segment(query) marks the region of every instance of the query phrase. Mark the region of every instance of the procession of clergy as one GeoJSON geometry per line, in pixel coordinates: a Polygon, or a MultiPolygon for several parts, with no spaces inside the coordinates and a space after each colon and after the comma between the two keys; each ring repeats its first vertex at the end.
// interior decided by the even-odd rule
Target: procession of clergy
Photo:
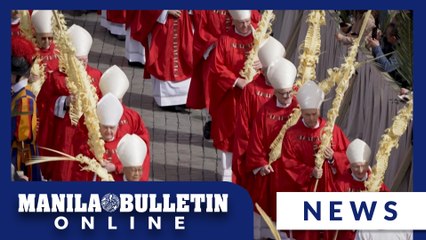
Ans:
{"type": "MultiPolygon", "coordinates": [[[[301,191],[313,191],[318,180],[316,191],[365,191],[364,183],[370,174],[369,165],[371,150],[365,142],[359,139],[350,142],[338,126],[334,127],[331,147],[326,148],[323,168],[315,167],[315,154],[321,142],[320,135],[326,122],[319,113],[325,95],[315,82],[309,81],[298,89],[293,86],[297,72],[295,65],[285,57],[285,48],[276,38],[270,37],[261,44],[253,67],[258,71],[253,80],[249,81],[240,75],[253,44],[253,32],[262,17],[258,11],[242,10],[202,10],[196,11],[165,10],[161,11],[102,11],[101,24],[115,35],[125,35],[126,56],[130,63],[138,62],[145,65],[144,76],[153,81],[153,96],[157,105],[166,109],[184,106],[191,109],[203,109],[206,114],[210,136],[223,164],[223,181],[231,181],[244,187],[250,194],[254,203],[258,203],[275,222],[276,218],[276,192],[301,191]],[[270,164],[269,157],[270,146],[295,107],[300,107],[302,114],[296,125],[288,129],[284,137],[280,159],[270,164]]],[[[91,171],[81,171],[82,164],[74,161],[55,161],[29,166],[23,165],[31,155],[52,156],[56,154],[41,147],[52,149],[74,156],[81,154],[94,159],[94,155],[87,141],[90,135],[82,117],[76,125],[71,122],[69,111],[76,97],[70,93],[66,75],[59,65],[59,54],[53,42],[52,10],[35,10],[30,13],[37,46],[23,36],[18,13],[12,12],[12,166],[12,179],[19,179],[59,181],[92,181],[101,180],[91,171]],[[41,80],[29,70],[37,58],[44,64],[44,82],[39,91],[32,89],[33,83],[41,80]]],[[[99,100],[96,106],[101,136],[105,143],[104,159],[100,164],[118,181],[148,181],[150,167],[149,134],[140,115],[122,103],[122,99],[129,87],[129,81],[125,73],[117,66],[112,66],[103,73],[87,64],[89,54],[93,40],[88,31],[77,25],[72,25],[66,30],[75,50],[75,56],[84,65],[99,100]]],[[[332,239],[336,231],[294,231],[280,233],[296,239],[332,239]]],[[[270,231],[256,212],[254,239],[271,236],[270,231]]],[[[355,231],[341,231],[336,239],[354,239],[355,231]]],[[[388,191],[383,184],[382,191],[388,191]]]]}

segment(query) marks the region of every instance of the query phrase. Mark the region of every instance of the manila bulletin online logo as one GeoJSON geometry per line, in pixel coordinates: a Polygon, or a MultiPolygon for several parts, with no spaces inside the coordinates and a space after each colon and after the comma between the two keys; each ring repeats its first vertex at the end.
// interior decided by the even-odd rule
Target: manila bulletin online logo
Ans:
{"type": "MultiPolygon", "coordinates": [[[[186,230],[185,217],[192,216],[186,213],[205,214],[220,214],[225,215],[228,211],[228,194],[224,193],[216,193],[212,194],[200,193],[159,194],[151,193],[132,194],[124,193],[116,194],[108,193],[100,197],[100,194],[90,194],[86,197],[81,194],[69,193],[55,193],[53,194],[18,194],[18,213],[22,214],[31,213],[38,213],[42,214],[51,213],[57,213],[53,220],[54,227],[58,230],[64,230],[68,228],[71,223],[76,217],[69,217],[76,214],[81,217],[78,224],[82,230],[95,230],[95,224],[96,221],[107,222],[105,228],[109,230],[118,230],[113,218],[118,216],[117,214],[124,214],[127,223],[125,227],[131,230],[135,230],[135,218],[137,223],[143,222],[143,226],[150,230],[162,230],[162,216],[169,215],[174,216],[174,230],[186,230]]],[[[123,216],[118,217],[122,220],[123,216]]]]}

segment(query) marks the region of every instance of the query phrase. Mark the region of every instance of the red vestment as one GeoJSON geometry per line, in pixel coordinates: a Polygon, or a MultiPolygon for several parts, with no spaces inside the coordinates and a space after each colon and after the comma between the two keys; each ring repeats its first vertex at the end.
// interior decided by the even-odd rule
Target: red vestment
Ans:
{"type": "MultiPolygon", "coordinates": [[[[88,134],[87,129],[84,124],[84,116],[79,121],[75,134],[73,138],[73,146],[75,155],[82,154],[87,157],[91,158],[95,158],[90,149],[87,143],[88,138],[88,134]]],[[[115,138],[114,140],[109,142],[105,142],[105,151],[103,159],[112,163],[115,165],[116,169],[115,171],[110,173],[116,181],[122,179],[122,169],[123,167],[117,155],[116,149],[120,139],[115,138]]],[[[94,181],[95,173],[88,171],[83,171],[81,170],[83,166],[79,163],[76,163],[71,165],[71,181],[94,181]]],[[[98,177],[96,180],[100,180],[98,177]]]]}
{"type": "Polygon", "coordinates": [[[58,51],[55,46],[54,43],[52,43],[49,49],[40,49],[38,53],[40,58],[42,59],[42,63],[46,65],[46,69],[45,69],[47,73],[51,73],[54,71],[58,70],[59,64],[59,56],[58,51]]]}
{"type": "MultiPolygon", "coordinates": [[[[49,117],[52,123],[48,123],[52,128],[49,132],[49,141],[51,142],[46,144],[56,150],[63,152],[67,154],[74,155],[73,150],[73,138],[76,128],[71,123],[68,111],[63,118],[53,115],[55,107],[56,100],[62,96],[69,96],[70,93],[66,85],[67,77],[63,72],[55,71],[52,75],[52,77],[48,87],[50,91],[47,102],[48,112],[53,114],[49,117]]],[[[49,163],[49,171],[51,174],[51,179],[55,181],[69,181],[71,178],[71,166],[75,162],[65,161],[58,161],[49,163]]],[[[87,73],[91,78],[92,84],[95,88],[99,99],[101,93],[99,87],[99,81],[102,74],[99,70],[91,67],[88,64],[86,68],[87,73]]]]}
{"type": "Polygon", "coordinates": [[[115,23],[124,24],[126,21],[126,10],[107,10],[106,13],[106,17],[108,21],[115,23]]]}
{"type": "MultiPolygon", "coordinates": [[[[345,171],[343,175],[342,175],[336,180],[337,190],[337,191],[344,192],[357,192],[366,191],[366,188],[364,184],[364,181],[358,181],[353,178],[351,169],[350,168],[345,171]]],[[[380,188],[380,192],[389,192],[389,190],[386,185],[383,182],[380,188]]],[[[368,171],[368,176],[370,176],[370,171],[368,171]]]]}
{"type": "MultiPolygon", "coordinates": [[[[150,55],[149,52],[148,36],[153,30],[157,23],[157,19],[161,14],[163,10],[134,10],[131,14],[133,19],[138,19],[134,20],[130,23],[130,18],[126,25],[130,24],[131,30],[131,37],[135,40],[141,42],[145,49],[145,56],[147,63],[150,55]]],[[[150,79],[150,74],[146,67],[144,70],[144,79],[150,79]]]]}
{"type": "MultiPolygon", "coordinates": [[[[357,192],[366,191],[366,188],[364,184],[364,181],[358,181],[353,178],[352,174],[351,169],[347,169],[336,181],[337,191],[346,192],[357,192]]],[[[355,231],[347,230],[342,230],[344,231],[339,231],[338,233],[337,240],[355,239],[355,235],[356,233],[355,231]]],[[[380,192],[389,192],[389,190],[386,186],[385,184],[381,184],[380,192]]],[[[368,172],[368,177],[370,174],[370,172],[368,172]]]]}
{"type": "Polygon", "coordinates": [[[255,175],[252,171],[268,164],[269,160],[270,145],[275,139],[291,113],[296,106],[297,108],[297,101],[295,97],[293,97],[292,102],[289,106],[285,108],[277,106],[277,99],[274,95],[258,112],[250,132],[250,136],[246,154],[245,162],[241,164],[240,169],[242,175],[244,187],[246,188],[252,197],[253,203],[257,202],[268,215],[275,221],[276,217],[276,199],[275,194],[279,184],[288,188],[288,181],[276,182],[277,173],[277,162],[273,162],[272,166],[275,172],[273,172],[265,176],[261,176],[259,172],[255,175]]]}
{"type": "MultiPolygon", "coordinates": [[[[133,22],[138,23],[138,19],[140,14],[140,10],[126,10],[126,14],[125,25],[126,29],[127,29],[133,25],[135,23],[133,22]]],[[[137,25],[141,25],[140,23],[136,25],[135,26],[137,30],[137,25]]]]}
{"type": "Polygon", "coordinates": [[[242,91],[242,89],[234,85],[238,77],[240,77],[239,72],[243,69],[247,56],[253,45],[253,35],[241,36],[233,30],[228,33],[220,37],[212,57],[212,62],[209,76],[210,92],[210,106],[209,110],[212,118],[212,124],[211,135],[215,148],[228,152],[233,152],[235,124],[236,120],[236,111],[242,91]]]}
{"type": "MultiPolygon", "coordinates": [[[[53,108],[49,108],[49,103],[48,103],[52,93],[51,88],[51,83],[52,73],[58,70],[59,66],[59,61],[57,52],[54,44],[52,43],[49,49],[40,49],[38,52],[39,58],[41,58],[41,62],[45,67],[45,77],[44,82],[41,88],[36,100],[37,108],[40,114],[38,116],[38,124],[37,138],[36,138],[38,146],[52,148],[51,143],[51,135],[54,127],[53,124],[53,108]]],[[[49,167],[50,163],[44,163],[40,165],[43,175],[45,179],[51,179],[51,172],[49,167]]],[[[40,156],[48,156],[52,155],[52,153],[39,148],[40,156]]]]}
{"type": "MultiPolygon", "coordinates": [[[[283,141],[282,156],[278,161],[280,160],[277,175],[277,182],[288,181],[294,188],[290,191],[313,191],[317,178],[311,177],[313,169],[315,165],[315,155],[321,143],[320,137],[323,129],[326,123],[325,119],[319,118],[319,127],[314,129],[306,127],[301,118],[296,125],[288,129],[283,141]]],[[[334,151],[334,162],[332,165],[325,160],[323,166],[323,174],[318,183],[317,192],[331,192],[336,190],[336,179],[345,172],[349,164],[346,154],[346,150],[349,143],[348,139],[340,128],[335,125],[333,130],[333,134],[331,146],[334,151]]],[[[317,240],[319,239],[330,240],[334,238],[335,231],[331,230],[329,231],[293,231],[293,235],[295,239],[317,240]]],[[[290,190],[283,188],[278,188],[277,192],[284,192],[290,190]]]]}
{"type": "MultiPolygon", "coordinates": [[[[193,64],[193,74],[188,94],[187,107],[197,109],[208,108],[210,100],[208,85],[207,83],[209,67],[205,67],[210,63],[203,56],[209,48],[215,45],[219,37],[233,28],[231,16],[227,10],[194,10],[194,29],[193,64]]],[[[252,23],[255,28],[261,17],[259,11],[252,11],[252,23]]],[[[212,52],[208,55],[210,56],[212,52]]]]}
{"type": "Polygon", "coordinates": [[[21,22],[16,23],[18,24],[11,24],[11,35],[12,37],[17,36],[19,36],[23,35],[20,28],[20,24],[19,23],[21,22]]]}
{"type": "MultiPolygon", "coordinates": [[[[187,10],[182,10],[179,18],[168,15],[165,24],[163,24],[156,22],[157,10],[153,13],[149,20],[142,23],[142,32],[149,31],[148,33],[151,33],[151,40],[147,59],[145,69],[154,77],[159,80],[178,82],[190,78],[192,74],[192,51],[193,41],[192,22],[187,10]],[[144,23],[149,26],[145,29],[144,23]],[[153,22],[152,16],[155,18],[155,22],[153,22]],[[152,24],[153,26],[149,29],[152,24]]],[[[141,16],[144,17],[150,18],[149,16],[141,16]]],[[[146,12],[141,13],[146,15],[146,12]]]]}
{"type": "Polygon", "coordinates": [[[270,100],[274,93],[274,89],[270,86],[266,84],[264,74],[257,74],[253,81],[244,88],[237,111],[237,117],[235,131],[235,137],[232,161],[232,170],[236,178],[236,183],[244,187],[244,171],[240,169],[245,162],[246,158],[245,154],[247,149],[251,130],[258,110],[269,100],[270,100]]]}
{"type": "Polygon", "coordinates": [[[206,99],[204,86],[205,78],[203,68],[205,60],[203,56],[208,48],[212,46],[222,34],[228,32],[232,25],[232,21],[227,10],[194,10],[194,31],[193,54],[193,73],[187,99],[187,107],[195,109],[201,109],[206,107],[206,99]]]}
{"type": "MultiPolygon", "coordinates": [[[[297,188],[296,191],[313,191],[316,179],[311,176],[315,163],[315,155],[321,143],[320,136],[322,130],[326,123],[325,119],[319,118],[319,127],[315,129],[309,128],[305,126],[301,119],[297,124],[289,129],[286,134],[283,143],[283,156],[281,159],[284,169],[289,175],[297,188]]],[[[344,173],[349,164],[346,154],[346,150],[349,142],[343,131],[338,126],[334,126],[331,146],[334,151],[334,157],[335,161],[332,166],[326,161],[324,161],[323,168],[323,176],[319,180],[317,192],[324,192],[335,191],[335,181],[336,177],[344,173]],[[333,175],[332,167],[337,171],[333,175]]]]}

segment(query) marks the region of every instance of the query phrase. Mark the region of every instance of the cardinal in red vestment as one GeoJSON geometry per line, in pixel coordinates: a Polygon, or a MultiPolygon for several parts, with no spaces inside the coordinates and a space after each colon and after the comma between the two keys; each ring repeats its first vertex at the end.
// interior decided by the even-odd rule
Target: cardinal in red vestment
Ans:
{"type": "MultiPolygon", "coordinates": [[[[240,165],[240,171],[243,181],[244,186],[250,194],[254,203],[258,203],[271,219],[275,222],[275,207],[276,203],[275,192],[277,185],[288,184],[285,182],[276,182],[275,163],[269,165],[269,159],[270,145],[275,139],[295,107],[297,107],[297,101],[293,94],[293,85],[297,72],[296,67],[287,59],[280,57],[272,62],[266,70],[266,75],[268,80],[274,88],[274,95],[258,112],[250,132],[250,136],[246,153],[246,158],[240,165]]],[[[270,232],[266,224],[256,211],[254,214],[254,230],[255,238],[268,238],[272,237],[270,232]]]]}
{"type": "Polygon", "coordinates": [[[245,153],[247,148],[250,134],[250,130],[254,124],[254,120],[258,111],[273,95],[274,89],[265,77],[268,66],[285,56],[285,48],[279,41],[272,37],[270,37],[262,43],[259,49],[258,54],[260,62],[262,65],[262,72],[255,76],[254,80],[244,88],[240,101],[236,116],[237,116],[236,124],[234,145],[232,163],[232,170],[235,176],[235,182],[245,188],[245,174],[240,171],[245,163],[246,155],[245,153]]]}
{"type": "MultiPolygon", "coordinates": [[[[288,182],[288,184],[281,185],[276,192],[297,191],[313,191],[317,180],[318,184],[316,191],[321,192],[326,192],[335,191],[336,187],[336,179],[345,172],[349,164],[346,154],[346,150],[349,142],[346,136],[338,126],[334,126],[331,146],[328,146],[325,151],[325,160],[322,168],[315,167],[315,156],[321,143],[321,135],[327,120],[320,117],[320,108],[324,98],[324,93],[314,81],[307,81],[299,90],[297,97],[302,113],[302,118],[292,127],[288,129],[283,140],[282,155],[277,164],[277,177],[279,182],[288,182]]],[[[293,235],[295,239],[332,239],[334,236],[334,231],[293,231],[293,235]]]]}
{"type": "MultiPolygon", "coordinates": [[[[247,56],[253,45],[253,36],[252,34],[253,28],[251,24],[251,10],[234,10],[229,12],[233,19],[234,28],[230,30],[227,34],[221,36],[218,41],[212,57],[212,62],[209,76],[211,101],[209,110],[212,117],[211,136],[213,140],[213,144],[220,152],[224,171],[223,176],[223,181],[232,181],[232,154],[234,142],[234,136],[236,117],[236,111],[243,88],[248,84],[248,80],[244,79],[239,73],[243,69],[247,56]]],[[[261,65],[259,61],[255,61],[255,69],[260,69],[261,65]]]]}
{"type": "MultiPolygon", "coordinates": [[[[52,127],[50,137],[50,143],[47,145],[54,149],[68,154],[73,155],[73,138],[76,127],[71,122],[69,111],[69,107],[76,97],[71,94],[67,86],[68,76],[60,70],[53,72],[51,81],[43,83],[49,91],[47,101],[48,112],[43,114],[51,114],[54,116],[49,116],[51,122],[50,126],[52,127]]],[[[83,28],[77,25],[73,25],[68,29],[67,33],[76,51],[75,52],[77,58],[86,69],[89,79],[87,79],[95,87],[97,97],[100,97],[99,80],[102,74],[99,70],[91,67],[87,64],[88,60],[88,55],[93,42],[93,40],[89,32],[83,28]]],[[[48,172],[50,172],[50,179],[56,181],[67,181],[71,180],[71,169],[74,162],[65,161],[49,162],[48,172]]],[[[92,94],[91,92],[86,94],[92,94]]]]}

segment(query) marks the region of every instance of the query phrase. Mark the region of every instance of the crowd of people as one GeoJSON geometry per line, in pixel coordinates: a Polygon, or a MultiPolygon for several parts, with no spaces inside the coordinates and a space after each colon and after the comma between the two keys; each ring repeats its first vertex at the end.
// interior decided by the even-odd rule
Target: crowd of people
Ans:
{"type": "MultiPolygon", "coordinates": [[[[250,194],[254,203],[258,203],[272,219],[276,220],[276,192],[325,191],[365,191],[364,182],[368,179],[370,172],[371,149],[361,138],[350,142],[343,131],[336,125],[332,133],[332,142],[325,150],[323,167],[315,166],[315,155],[321,143],[321,135],[327,120],[320,116],[320,109],[324,100],[324,93],[316,82],[309,81],[298,89],[294,85],[297,74],[296,65],[286,58],[286,49],[280,41],[271,36],[262,42],[251,67],[257,71],[252,80],[242,75],[241,71],[246,65],[247,58],[254,45],[254,34],[261,18],[261,12],[254,10],[160,10],[156,11],[133,10],[129,11],[100,11],[101,25],[125,41],[126,54],[129,64],[144,67],[144,77],[153,81],[152,94],[157,105],[168,111],[182,111],[187,108],[204,110],[207,122],[204,131],[205,138],[211,138],[223,164],[223,181],[233,182],[245,188],[250,194]],[[284,137],[281,156],[276,162],[269,163],[269,148],[294,109],[301,108],[301,117],[295,125],[288,129],[284,137]]],[[[81,154],[94,159],[96,154],[88,140],[93,137],[85,115],[75,118],[72,111],[82,100],[72,89],[66,69],[71,67],[61,65],[61,53],[53,40],[55,34],[52,24],[53,10],[33,10],[31,14],[31,19],[33,38],[26,36],[20,25],[19,11],[12,11],[12,179],[35,181],[100,181],[99,176],[89,171],[81,171],[82,163],[70,161],[56,161],[26,166],[33,156],[54,156],[47,148],[73,156],[81,154]],[[44,68],[37,73],[32,70],[37,63],[44,68]],[[41,89],[35,90],[36,83],[42,83],[41,89]]],[[[81,74],[93,90],[86,93],[99,100],[91,111],[95,111],[99,124],[99,133],[104,143],[104,155],[99,164],[118,181],[149,181],[150,160],[149,134],[142,118],[137,112],[121,102],[129,86],[129,80],[123,70],[114,65],[103,72],[88,65],[88,57],[93,41],[91,34],[81,26],[73,25],[68,27],[67,34],[79,64],[86,70],[81,74]]],[[[335,231],[283,231],[281,236],[296,239],[334,239],[335,231]]],[[[259,214],[254,212],[254,239],[272,238],[270,231],[259,214]]],[[[355,231],[340,231],[336,239],[355,239],[355,231]]],[[[381,52],[375,49],[375,40],[367,40],[378,56],[381,52]]],[[[381,191],[390,191],[384,184],[381,191]]]]}
{"type": "MultiPolygon", "coordinates": [[[[387,11],[380,11],[374,10],[371,14],[367,22],[363,36],[367,47],[371,50],[372,55],[375,59],[376,65],[382,72],[388,73],[400,88],[400,93],[398,97],[405,102],[409,100],[409,95],[412,90],[413,86],[406,78],[406,76],[402,76],[399,71],[400,63],[396,49],[400,43],[400,36],[398,28],[409,28],[412,26],[405,26],[402,20],[401,15],[405,14],[411,18],[411,11],[398,11],[394,13],[390,13],[387,11]]],[[[338,41],[348,45],[352,44],[354,39],[358,36],[363,21],[363,17],[367,10],[356,10],[352,11],[342,11],[344,16],[341,23],[341,31],[335,34],[338,41]]]]}

